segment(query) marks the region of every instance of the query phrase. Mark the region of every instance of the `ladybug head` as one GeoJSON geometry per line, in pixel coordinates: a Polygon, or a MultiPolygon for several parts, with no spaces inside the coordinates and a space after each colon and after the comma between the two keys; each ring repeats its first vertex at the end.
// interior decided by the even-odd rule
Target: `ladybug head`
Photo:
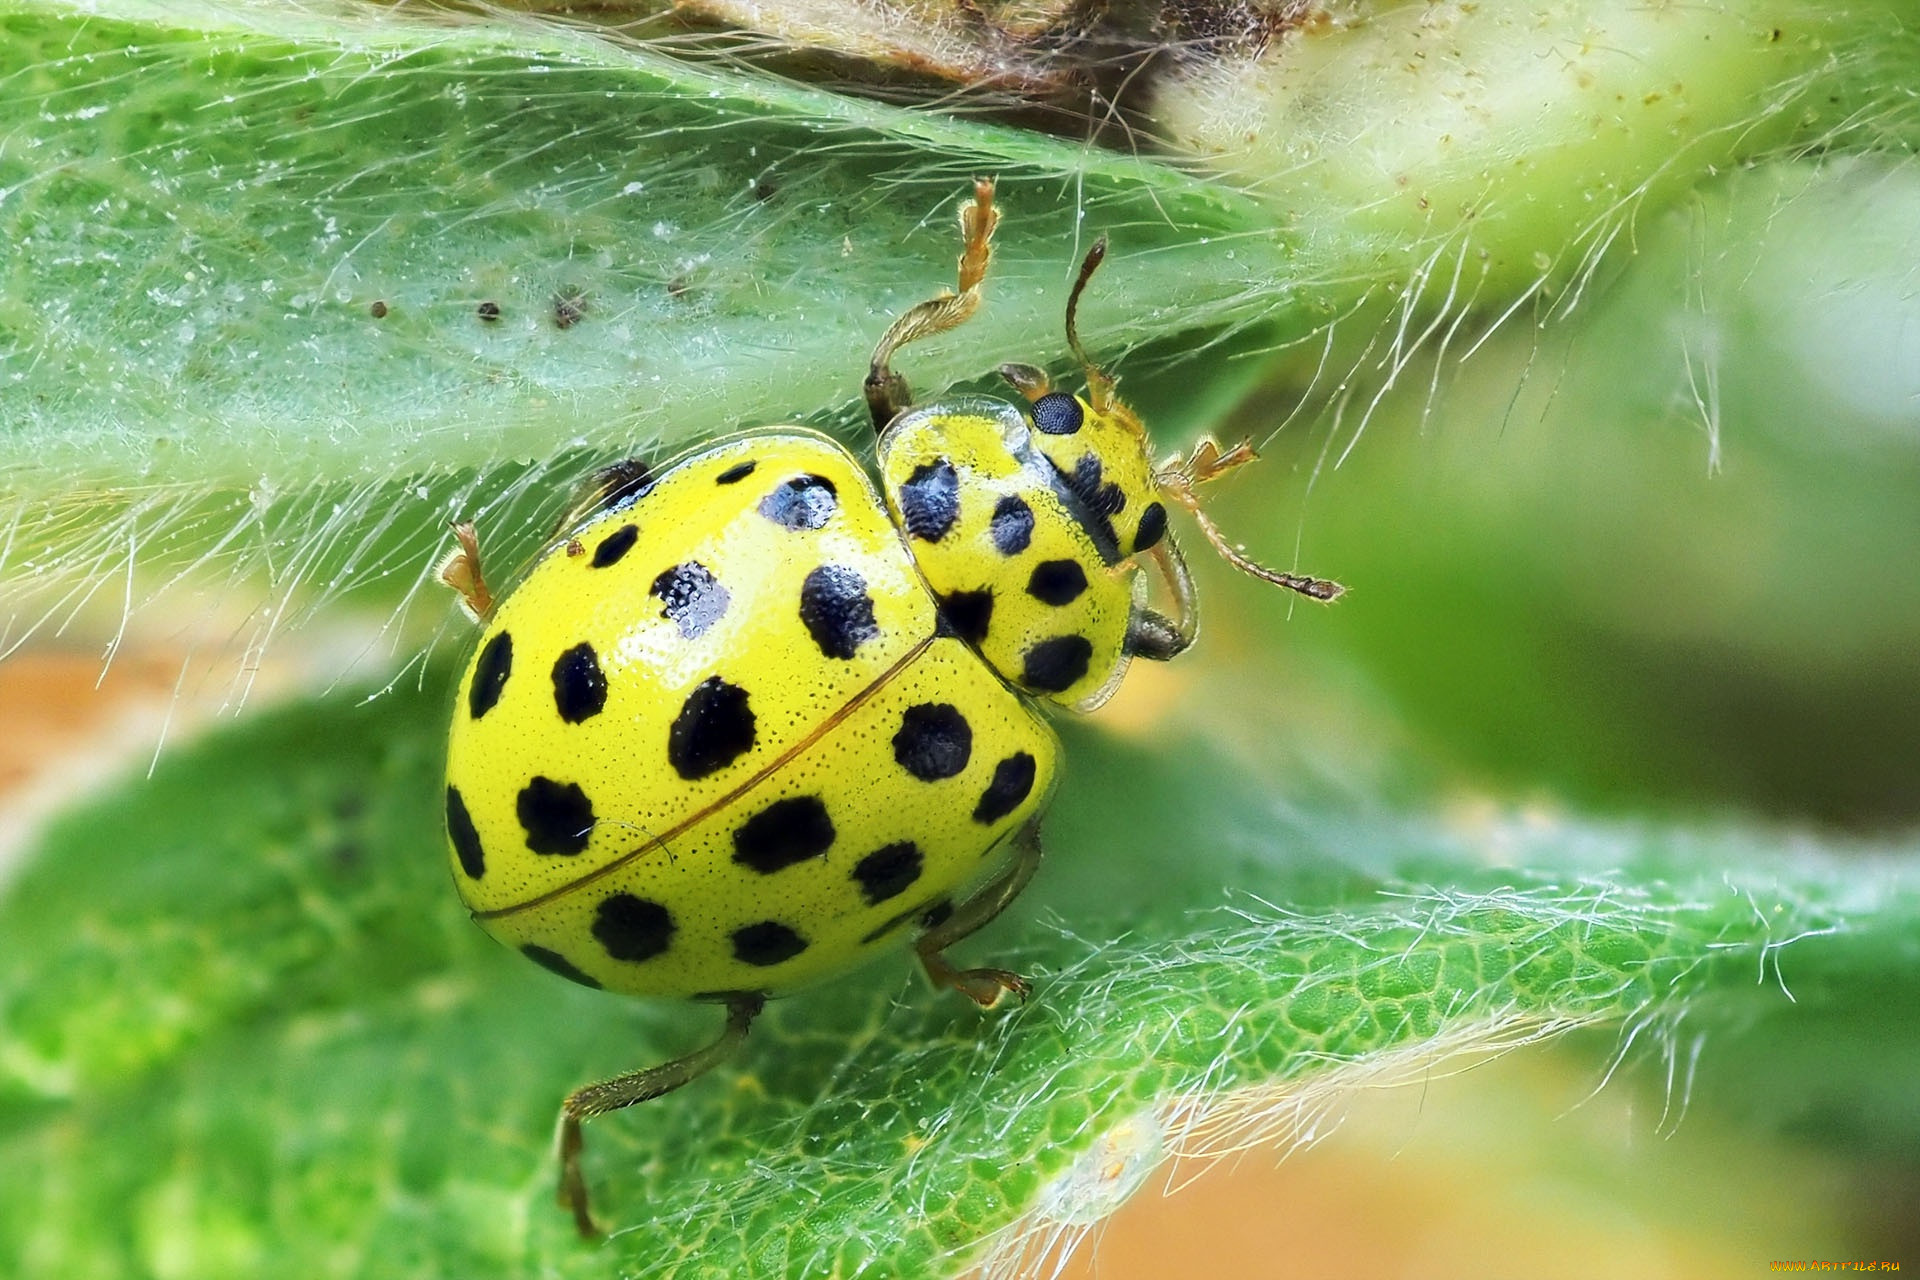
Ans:
{"type": "Polygon", "coordinates": [[[1116,395],[1116,379],[1090,360],[1077,334],[1077,309],[1082,293],[1107,252],[1107,239],[1103,234],[1085,256],[1067,302],[1065,326],[1068,345],[1083,369],[1087,389],[1084,397],[1054,390],[1047,374],[1035,365],[1004,364],[999,371],[1029,402],[1037,446],[1067,483],[1098,513],[1140,512],[1130,543],[1123,537],[1122,551],[1136,553],[1152,550],[1165,535],[1166,501],[1190,510],[1216,552],[1243,572],[1318,600],[1331,601],[1345,590],[1336,582],[1272,570],[1246,557],[1226,539],[1203,508],[1195,488],[1258,457],[1250,441],[1223,450],[1210,438],[1203,438],[1185,460],[1173,455],[1156,467],[1151,458],[1152,443],[1138,415],[1116,395]]]}

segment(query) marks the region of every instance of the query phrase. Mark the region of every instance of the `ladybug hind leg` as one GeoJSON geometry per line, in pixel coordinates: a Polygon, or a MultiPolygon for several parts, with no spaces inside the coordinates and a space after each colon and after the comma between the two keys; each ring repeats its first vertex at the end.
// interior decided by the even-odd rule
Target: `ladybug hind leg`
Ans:
{"type": "Polygon", "coordinates": [[[761,993],[738,993],[727,996],[728,1022],[719,1037],[701,1049],[658,1066],[592,1084],[575,1091],[563,1102],[557,1139],[557,1152],[560,1165],[559,1203],[570,1210],[582,1238],[596,1239],[601,1234],[590,1213],[588,1192],[579,1161],[583,1147],[582,1120],[662,1096],[685,1085],[732,1056],[744,1042],[752,1022],[763,1009],[767,998],[761,993]]]}
{"type": "Polygon", "coordinates": [[[986,1009],[994,1006],[1008,992],[1024,1002],[1031,990],[1029,982],[1018,974],[999,968],[957,969],[942,952],[991,922],[1023,891],[1036,873],[1042,854],[1037,821],[1029,821],[1014,837],[1014,856],[1003,869],[957,906],[951,915],[919,936],[914,945],[926,974],[936,987],[953,989],[986,1009]]]}

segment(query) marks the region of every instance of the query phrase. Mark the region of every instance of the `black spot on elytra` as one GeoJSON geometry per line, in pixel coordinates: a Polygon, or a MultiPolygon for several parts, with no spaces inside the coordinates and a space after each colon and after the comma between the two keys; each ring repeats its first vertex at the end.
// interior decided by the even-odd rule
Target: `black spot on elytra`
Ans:
{"type": "Polygon", "coordinates": [[[824,526],[837,508],[837,492],[831,481],[819,475],[808,474],[790,479],[770,491],[758,506],[759,512],[768,519],[792,531],[816,530],[824,526]]]}
{"type": "Polygon", "coordinates": [[[568,723],[579,723],[600,713],[605,707],[608,691],[607,683],[592,646],[584,641],[562,653],[551,670],[556,707],[561,718],[568,723]]]}
{"type": "Polygon", "coordinates": [[[733,861],[764,874],[770,874],[823,854],[832,846],[836,833],[823,802],[816,796],[801,796],[779,800],[762,809],[735,829],[732,836],[735,849],[733,861]]]}
{"type": "Polygon", "coordinates": [[[497,704],[512,669],[512,641],[509,632],[499,630],[486,642],[476,661],[468,696],[470,718],[478,720],[497,704]]]}
{"type": "Polygon", "coordinates": [[[670,728],[667,751],[669,761],[684,780],[703,778],[729,765],[752,748],[756,737],[756,722],[746,690],[729,683],[716,675],[702,682],[688,696],[670,728]]]}
{"type": "Polygon", "coordinates": [[[822,565],[811,570],[804,579],[800,594],[799,617],[824,655],[830,658],[851,659],[862,644],[881,635],[874,615],[874,603],[860,574],[852,568],[838,565],[822,565]]]}
{"type": "Polygon", "coordinates": [[[867,904],[875,905],[898,896],[919,879],[924,868],[924,854],[913,841],[900,841],[885,846],[861,859],[852,870],[851,877],[858,885],[867,904]]]}
{"type": "Polygon", "coordinates": [[[1046,692],[1062,692],[1083,678],[1087,673],[1092,652],[1091,642],[1084,636],[1073,634],[1052,637],[1032,645],[1024,654],[1022,680],[1028,687],[1046,692]]]}
{"type": "Polygon", "coordinates": [[[1010,557],[1025,551],[1030,544],[1035,521],[1032,509],[1026,501],[1017,494],[1009,494],[1000,498],[995,507],[990,524],[990,534],[996,548],[1001,554],[1010,557]]]}
{"type": "Polygon", "coordinates": [[[724,615],[731,596],[706,567],[693,560],[666,569],[651,583],[650,594],[662,601],[662,616],[674,622],[683,638],[694,639],[702,634],[724,615]]]}
{"type": "Polygon", "coordinates": [[[573,965],[560,954],[549,949],[532,944],[525,944],[520,948],[523,955],[552,973],[587,987],[600,989],[602,984],[573,965]]]}
{"type": "Polygon", "coordinates": [[[731,939],[735,956],[740,962],[760,967],[777,965],[796,956],[806,949],[808,944],[804,937],[788,926],[776,921],[762,921],[733,931],[731,939]]]}
{"type": "Polygon", "coordinates": [[[902,716],[901,726],[892,739],[895,759],[908,773],[922,781],[931,782],[953,777],[964,771],[970,757],[972,742],[971,728],[958,709],[950,704],[923,703],[908,707],[902,716]]]}
{"type": "Polygon", "coordinates": [[[1148,550],[1159,543],[1166,533],[1167,515],[1164,505],[1156,501],[1151,503],[1143,510],[1134,536],[1133,549],[1136,553],[1148,550]]]}
{"type": "Polygon", "coordinates": [[[1033,402],[1031,407],[1036,428],[1042,433],[1050,435],[1070,435],[1080,430],[1084,422],[1084,414],[1078,401],[1070,394],[1055,392],[1043,396],[1033,402]]]}
{"type": "Polygon", "coordinates": [[[747,460],[731,467],[716,476],[715,483],[719,485],[732,485],[750,476],[756,470],[757,462],[753,460],[747,460]]]}
{"type": "Polygon", "coordinates": [[[993,610],[994,597],[990,588],[974,591],[955,591],[939,598],[940,610],[958,636],[975,644],[983,643],[987,635],[993,610]]]}
{"type": "Polygon", "coordinates": [[[937,543],[950,531],[959,514],[959,483],[957,475],[949,460],[943,458],[918,466],[900,486],[897,495],[903,523],[909,534],[925,541],[937,543]]]}
{"type": "Polygon", "coordinates": [[[639,963],[667,952],[677,926],[668,909],[659,903],[624,893],[618,893],[601,900],[590,930],[611,958],[623,961],[639,963]]]}
{"type": "Polygon", "coordinates": [[[1036,777],[1036,759],[1024,750],[1008,756],[996,765],[992,780],[981,796],[972,816],[974,821],[988,825],[998,822],[1016,809],[1031,793],[1036,777]]]}
{"type": "Polygon", "coordinates": [[[518,794],[516,809],[519,820],[525,831],[527,847],[535,853],[553,855],[575,855],[587,848],[595,822],[592,806],[584,792],[576,783],[562,783],[537,774],[518,794]]]}
{"type": "Polygon", "coordinates": [[[954,902],[950,899],[940,899],[928,905],[921,914],[919,922],[923,930],[931,930],[945,923],[954,913],[954,902]]]}
{"type": "Polygon", "coordinates": [[[485,873],[484,849],[470,815],[458,790],[450,785],[446,789],[446,823],[448,832],[462,869],[469,878],[479,880],[485,873]]]}
{"type": "Polygon", "coordinates": [[[590,565],[594,568],[606,568],[618,562],[634,546],[638,531],[635,524],[627,524],[600,540],[595,549],[590,565]]]}
{"type": "Polygon", "coordinates": [[[1061,608],[1079,598],[1089,583],[1079,562],[1069,559],[1058,559],[1039,563],[1031,573],[1027,589],[1028,594],[1048,605],[1061,608]]]}

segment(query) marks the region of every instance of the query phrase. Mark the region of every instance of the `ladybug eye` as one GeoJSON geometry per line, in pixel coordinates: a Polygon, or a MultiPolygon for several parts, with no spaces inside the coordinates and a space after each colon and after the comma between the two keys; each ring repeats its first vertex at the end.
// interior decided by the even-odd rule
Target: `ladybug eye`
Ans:
{"type": "Polygon", "coordinates": [[[1070,393],[1053,392],[1039,398],[1031,404],[1035,425],[1040,432],[1050,435],[1070,435],[1080,430],[1085,418],[1079,403],[1070,393]]]}

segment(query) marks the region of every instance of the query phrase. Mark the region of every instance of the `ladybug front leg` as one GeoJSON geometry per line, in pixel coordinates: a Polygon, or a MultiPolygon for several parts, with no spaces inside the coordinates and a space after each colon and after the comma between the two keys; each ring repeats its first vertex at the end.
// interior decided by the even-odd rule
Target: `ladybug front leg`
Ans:
{"type": "Polygon", "coordinates": [[[476,622],[485,623],[491,616],[494,606],[494,598],[484,579],[475,527],[470,521],[450,524],[459,545],[441,560],[436,570],[437,579],[457,592],[465,610],[476,622]]]}
{"type": "Polygon", "coordinates": [[[1126,642],[1127,652],[1135,656],[1157,661],[1168,661],[1191,647],[1198,634],[1197,597],[1189,570],[1172,537],[1168,536],[1146,553],[1153,559],[1163,578],[1174,606],[1174,614],[1169,616],[1149,607],[1138,606],[1130,621],[1126,642]]]}
{"type": "Polygon", "coordinates": [[[662,1065],[592,1084],[575,1091],[563,1102],[557,1139],[557,1150],[561,1171],[558,1196],[560,1204],[571,1211],[581,1237],[595,1239],[600,1233],[590,1214],[588,1192],[579,1162],[583,1146],[581,1120],[661,1096],[683,1086],[733,1055],[744,1041],[753,1020],[764,1008],[766,997],[760,993],[735,993],[727,998],[728,1020],[720,1036],[707,1046],[662,1065]]]}
{"type": "Polygon", "coordinates": [[[906,379],[891,368],[891,358],[902,346],[952,330],[967,321],[981,305],[980,289],[991,259],[991,236],[1000,216],[993,202],[995,187],[992,179],[976,179],[973,202],[963,206],[960,216],[963,244],[957,275],[958,292],[945,291],[900,315],[881,338],[872,355],[864,392],[876,432],[883,431],[897,414],[911,403],[912,395],[906,379]]]}
{"type": "Polygon", "coordinates": [[[953,989],[985,1008],[993,1007],[1009,991],[1024,1002],[1031,990],[1028,980],[1010,971],[996,968],[957,969],[942,954],[946,948],[971,935],[994,919],[1024,890],[1035,874],[1042,855],[1037,820],[1028,822],[1014,837],[1014,856],[1008,865],[957,906],[945,920],[923,933],[914,944],[926,974],[936,987],[953,989]]]}

